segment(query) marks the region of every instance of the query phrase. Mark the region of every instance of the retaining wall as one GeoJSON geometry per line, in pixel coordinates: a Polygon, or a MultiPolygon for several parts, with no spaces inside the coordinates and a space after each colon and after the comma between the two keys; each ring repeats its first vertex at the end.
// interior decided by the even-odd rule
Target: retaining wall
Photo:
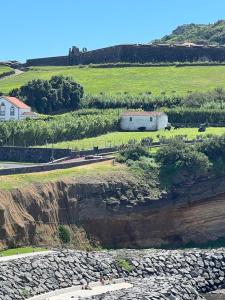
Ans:
{"type": "Polygon", "coordinates": [[[51,161],[51,157],[54,156],[54,159],[58,159],[64,157],[70,156],[73,152],[69,149],[60,149],[42,148],[33,148],[19,147],[3,146],[5,147],[0,147],[0,161],[7,161],[20,162],[41,163],[45,163],[51,161]]]}
{"type": "Polygon", "coordinates": [[[42,256],[41,255],[0,263],[0,300],[19,300],[46,293],[53,290],[86,284],[88,282],[94,282],[99,281],[101,275],[106,280],[111,276],[114,278],[124,278],[133,284],[133,287],[128,289],[109,293],[99,296],[93,296],[93,299],[103,299],[107,300],[120,299],[126,300],[131,299],[139,300],[148,299],[154,300],[159,299],[175,300],[178,299],[190,300],[205,299],[199,295],[222,287],[225,283],[225,258],[224,249],[220,250],[206,250],[178,251],[146,250],[138,251],[126,250],[95,252],[69,251],[57,252],[42,256]]]}

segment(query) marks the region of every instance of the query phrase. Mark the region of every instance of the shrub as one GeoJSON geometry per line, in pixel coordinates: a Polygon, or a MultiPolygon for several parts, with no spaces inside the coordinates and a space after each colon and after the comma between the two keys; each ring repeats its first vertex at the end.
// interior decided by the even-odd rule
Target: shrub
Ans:
{"type": "Polygon", "coordinates": [[[139,144],[135,144],[133,145],[129,145],[129,146],[125,148],[120,150],[119,155],[119,156],[118,160],[121,161],[125,162],[129,160],[131,160],[136,161],[140,159],[140,157],[144,156],[149,157],[150,155],[148,149],[149,148],[144,147],[139,144]]]}
{"type": "Polygon", "coordinates": [[[160,165],[160,178],[163,185],[167,187],[185,182],[192,182],[201,177],[205,176],[209,170],[210,164],[208,157],[204,153],[200,152],[192,146],[188,145],[181,141],[172,141],[167,145],[161,148],[156,155],[156,160],[160,165]]]}
{"type": "Polygon", "coordinates": [[[129,273],[132,272],[133,268],[134,267],[130,264],[129,260],[122,258],[118,258],[117,261],[117,265],[124,270],[129,273]]]}
{"type": "Polygon", "coordinates": [[[61,225],[60,225],[58,229],[59,239],[64,243],[69,243],[71,239],[71,237],[69,229],[68,230],[65,226],[61,225]]]}

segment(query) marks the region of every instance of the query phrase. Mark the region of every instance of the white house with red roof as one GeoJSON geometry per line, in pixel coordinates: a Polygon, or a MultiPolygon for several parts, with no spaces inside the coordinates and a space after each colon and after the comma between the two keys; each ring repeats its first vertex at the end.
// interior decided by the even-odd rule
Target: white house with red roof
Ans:
{"type": "Polygon", "coordinates": [[[19,120],[23,120],[27,118],[33,118],[31,119],[37,118],[38,115],[36,113],[32,112],[31,108],[22,101],[15,97],[4,96],[0,96],[0,121],[19,120]]]}
{"type": "Polygon", "coordinates": [[[127,131],[154,131],[158,130],[163,129],[168,125],[168,116],[164,112],[148,111],[128,111],[123,113],[121,117],[121,121],[120,125],[122,130],[127,131]]]}

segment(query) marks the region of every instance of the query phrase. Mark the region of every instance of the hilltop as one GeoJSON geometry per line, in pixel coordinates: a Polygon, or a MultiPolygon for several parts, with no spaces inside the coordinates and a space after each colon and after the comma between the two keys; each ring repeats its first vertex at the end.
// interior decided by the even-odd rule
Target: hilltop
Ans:
{"type": "Polygon", "coordinates": [[[167,35],[159,39],[153,41],[154,44],[163,43],[169,44],[191,42],[191,43],[208,45],[212,44],[223,45],[225,44],[225,20],[220,20],[212,24],[187,24],[180,26],[179,26],[169,35],[167,35]]]}

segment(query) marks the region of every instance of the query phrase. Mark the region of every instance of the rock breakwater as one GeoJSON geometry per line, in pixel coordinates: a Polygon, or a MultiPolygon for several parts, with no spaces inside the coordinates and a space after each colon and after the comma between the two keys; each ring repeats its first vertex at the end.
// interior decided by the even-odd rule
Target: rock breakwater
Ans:
{"type": "Polygon", "coordinates": [[[101,275],[106,279],[111,275],[115,278],[123,278],[133,284],[132,288],[102,295],[94,298],[95,299],[168,299],[172,300],[179,299],[204,299],[199,295],[225,287],[225,249],[216,250],[202,251],[198,250],[186,251],[146,250],[126,250],[95,252],[69,251],[58,251],[44,256],[38,255],[34,257],[29,257],[6,262],[0,264],[0,300],[20,300],[51,291],[57,289],[84,284],[88,281],[92,282],[98,281],[101,275]]]}

